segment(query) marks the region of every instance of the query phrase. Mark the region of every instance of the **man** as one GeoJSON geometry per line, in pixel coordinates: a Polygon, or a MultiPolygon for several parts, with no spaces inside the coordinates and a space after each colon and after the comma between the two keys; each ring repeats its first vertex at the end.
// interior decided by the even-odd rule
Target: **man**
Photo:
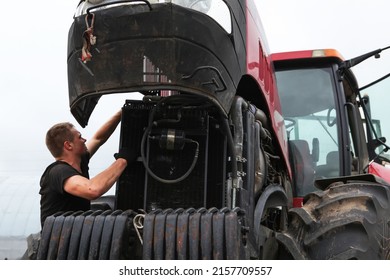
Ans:
{"type": "Polygon", "coordinates": [[[49,129],[46,135],[46,144],[49,150],[55,159],[55,162],[48,166],[42,175],[40,183],[41,187],[40,191],[41,199],[40,203],[41,207],[41,225],[43,229],[45,219],[52,214],[62,211],[76,211],[80,210],[85,211],[90,209],[90,201],[100,197],[112,187],[126,167],[129,161],[134,159],[125,154],[127,152],[121,151],[115,155],[116,160],[106,169],[91,179],[89,177],[88,166],[89,160],[95,153],[107,140],[115,130],[121,119],[121,111],[119,111],[104,124],[93,136],[88,142],[84,139],[79,131],[70,123],[60,123],[55,125],[49,129]]]}

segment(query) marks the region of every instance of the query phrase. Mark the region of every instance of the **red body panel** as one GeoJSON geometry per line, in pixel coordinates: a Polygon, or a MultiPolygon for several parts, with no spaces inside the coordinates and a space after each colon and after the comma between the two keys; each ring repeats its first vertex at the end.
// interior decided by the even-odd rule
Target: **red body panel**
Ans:
{"type": "Polygon", "coordinates": [[[276,135],[278,143],[281,149],[288,171],[291,177],[291,170],[288,158],[287,139],[287,135],[281,109],[281,105],[277,91],[271,57],[269,53],[268,44],[266,40],[266,36],[260,21],[260,17],[257,12],[257,8],[252,0],[248,0],[247,3],[247,51],[247,66],[246,73],[255,79],[263,92],[268,107],[273,129],[276,135]]]}
{"type": "Polygon", "coordinates": [[[271,55],[273,61],[281,60],[298,59],[308,58],[311,58],[312,56],[312,50],[305,50],[301,51],[288,52],[280,53],[276,53],[271,55]]]}
{"type": "Polygon", "coordinates": [[[383,179],[387,182],[390,183],[390,168],[387,168],[377,163],[373,162],[369,165],[368,171],[369,173],[377,176],[383,179]]]}

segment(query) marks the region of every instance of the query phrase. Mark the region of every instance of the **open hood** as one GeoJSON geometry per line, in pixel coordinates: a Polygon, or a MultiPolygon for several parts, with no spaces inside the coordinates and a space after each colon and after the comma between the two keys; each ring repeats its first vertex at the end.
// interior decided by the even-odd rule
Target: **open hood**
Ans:
{"type": "Polygon", "coordinates": [[[107,9],[98,9],[89,11],[84,15],[76,16],[69,30],[68,47],[68,76],[69,98],[71,112],[81,126],[85,127],[100,97],[105,94],[129,92],[137,92],[153,94],[168,90],[198,94],[209,98],[226,112],[230,107],[246,61],[238,61],[233,40],[224,28],[206,14],[169,3],[151,5],[141,3],[137,4],[111,7],[107,9]],[[88,46],[91,58],[83,62],[82,55],[84,40],[88,27],[92,27],[91,34],[96,37],[96,44],[88,46]]]}

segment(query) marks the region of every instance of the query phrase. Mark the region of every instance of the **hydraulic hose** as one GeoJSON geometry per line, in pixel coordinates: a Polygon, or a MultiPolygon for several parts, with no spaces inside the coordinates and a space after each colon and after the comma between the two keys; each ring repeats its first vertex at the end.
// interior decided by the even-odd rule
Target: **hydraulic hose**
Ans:
{"type": "MultiPolygon", "coordinates": [[[[146,128],[141,141],[141,158],[144,166],[149,175],[156,180],[162,183],[168,184],[172,184],[180,182],[187,178],[191,173],[194,169],[198,159],[199,155],[199,142],[187,138],[183,139],[185,143],[195,143],[196,147],[193,160],[189,168],[183,175],[178,178],[174,179],[168,179],[162,178],[156,175],[150,168],[146,159],[145,152],[145,147],[146,139],[149,137],[152,127],[164,122],[164,120],[154,121],[155,116],[157,108],[158,108],[168,101],[174,102],[178,100],[180,104],[185,104],[188,98],[178,95],[177,96],[173,95],[160,100],[152,110],[149,119],[148,127],[146,128]]],[[[169,123],[175,120],[167,120],[169,123]]]]}

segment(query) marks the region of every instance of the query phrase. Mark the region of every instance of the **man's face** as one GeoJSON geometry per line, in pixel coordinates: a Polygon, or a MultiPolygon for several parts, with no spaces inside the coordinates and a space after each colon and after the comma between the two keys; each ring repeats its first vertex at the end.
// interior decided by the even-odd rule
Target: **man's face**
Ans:
{"type": "Polygon", "coordinates": [[[82,137],[81,133],[77,130],[74,128],[70,131],[72,131],[73,137],[72,143],[74,152],[80,155],[83,155],[88,151],[86,145],[85,146],[86,140],[86,139],[82,137]]]}

